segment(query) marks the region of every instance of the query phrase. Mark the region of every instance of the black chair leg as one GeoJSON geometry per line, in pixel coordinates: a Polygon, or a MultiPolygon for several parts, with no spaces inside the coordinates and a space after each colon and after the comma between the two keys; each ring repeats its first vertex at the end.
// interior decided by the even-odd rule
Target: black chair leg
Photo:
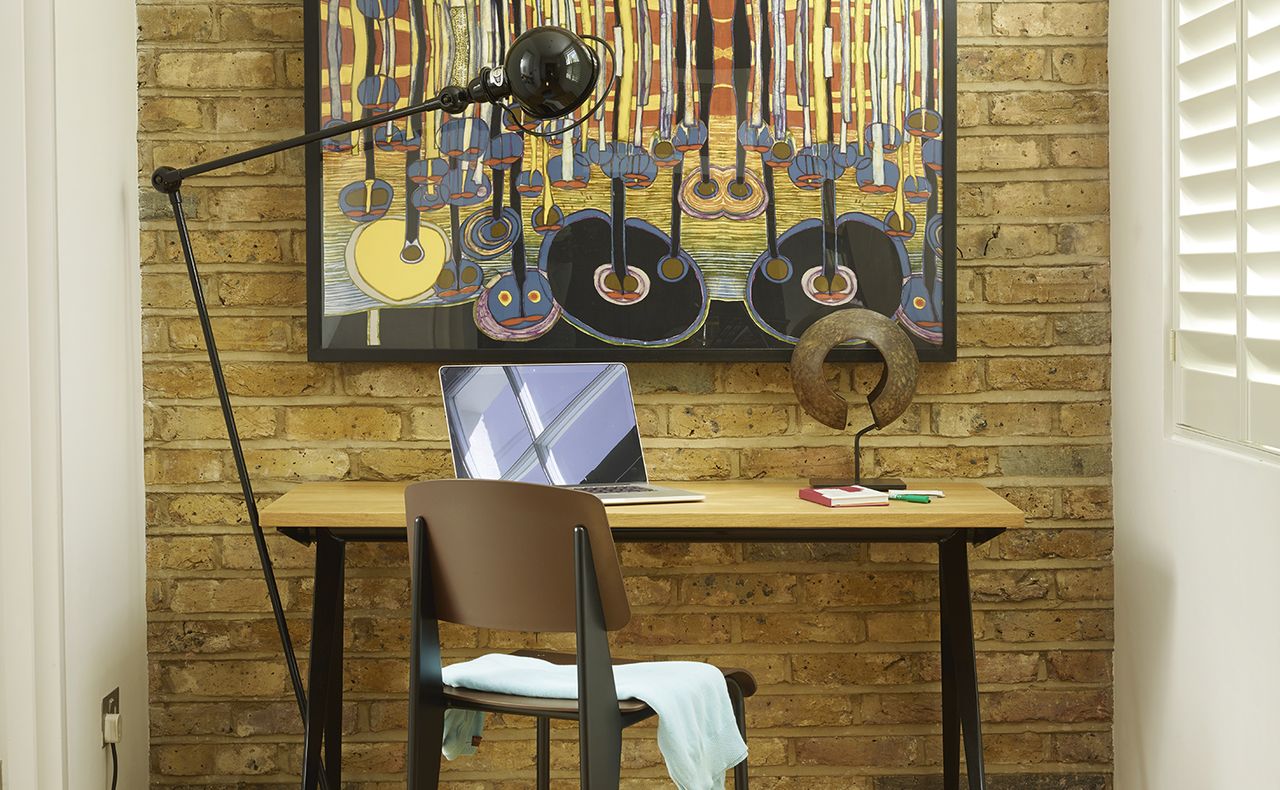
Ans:
{"type": "Polygon", "coordinates": [[[420,704],[411,706],[409,728],[408,781],[407,790],[435,790],[439,787],[442,755],[444,708],[429,704],[420,704]]]}
{"type": "Polygon", "coordinates": [[[536,790],[550,790],[550,720],[544,717],[537,717],[536,722],[537,727],[536,744],[536,790]]]}
{"type": "MultiPolygon", "coordinates": [[[[736,722],[740,733],[745,743],[747,737],[744,697],[741,688],[736,681],[726,678],[726,683],[730,697],[736,722]]],[[[748,790],[749,785],[748,770],[748,759],[744,758],[740,763],[733,768],[735,790],[748,790]]]]}

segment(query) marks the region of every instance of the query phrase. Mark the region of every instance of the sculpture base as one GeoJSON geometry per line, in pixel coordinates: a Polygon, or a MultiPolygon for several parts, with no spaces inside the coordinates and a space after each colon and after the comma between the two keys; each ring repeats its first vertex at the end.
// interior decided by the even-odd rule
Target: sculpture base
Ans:
{"type": "Polygon", "coordinates": [[[903,490],[908,487],[902,479],[890,478],[865,479],[860,482],[852,478],[811,478],[809,482],[810,486],[816,488],[849,486],[856,485],[884,491],[903,490]]]}

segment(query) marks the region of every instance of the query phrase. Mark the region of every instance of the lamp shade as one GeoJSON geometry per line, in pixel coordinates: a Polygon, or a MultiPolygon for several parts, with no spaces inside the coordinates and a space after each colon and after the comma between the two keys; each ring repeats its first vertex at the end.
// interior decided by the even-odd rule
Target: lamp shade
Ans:
{"type": "Polygon", "coordinates": [[[560,27],[542,26],[530,29],[515,39],[509,47],[504,69],[508,90],[518,105],[531,116],[538,119],[557,118],[573,112],[589,98],[595,87],[600,63],[588,45],[576,35],[560,27]]]}

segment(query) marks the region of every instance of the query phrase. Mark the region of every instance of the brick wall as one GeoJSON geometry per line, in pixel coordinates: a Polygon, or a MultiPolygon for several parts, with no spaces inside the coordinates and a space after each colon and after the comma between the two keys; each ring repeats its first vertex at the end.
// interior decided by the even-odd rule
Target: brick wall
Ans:
{"type": "MultiPolygon", "coordinates": [[[[989,767],[1004,790],[1111,786],[1111,505],[1109,485],[1106,2],[960,2],[959,362],[924,366],[917,403],[887,435],[871,439],[874,472],[985,479],[1030,514],[1029,528],[979,549],[973,578],[989,767]]],[[[637,617],[616,639],[619,654],[708,658],[751,667],[763,684],[749,708],[756,787],[875,790],[940,786],[934,560],[932,547],[647,545],[622,550],[637,617]]],[[[154,787],[291,786],[299,765],[299,731],[214,399],[175,237],[163,201],[144,189],[142,247],[147,448],[152,778],[154,787]]],[[[194,181],[187,191],[196,245],[256,484],[265,502],[300,479],[404,479],[445,473],[449,466],[433,366],[311,363],[305,361],[302,167],[295,152],[194,181]]],[[[139,4],[140,170],[214,157],[302,129],[301,3],[146,1],[139,4]]],[[[797,413],[783,365],[644,365],[632,366],[649,458],[660,477],[722,477],[848,472],[848,441],[797,413]]],[[[347,768],[352,788],[402,786],[407,646],[405,555],[401,547],[354,546],[349,550],[347,768]]],[[[448,766],[453,788],[530,788],[531,730],[509,721],[494,722],[480,756],[448,766]]],[[[299,646],[307,641],[311,553],[275,537],[271,544],[299,646]]],[[[627,742],[627,788],[666,786],[650,730],[627,742]]],[[[445,637],[459,656],[528,643],[518,635],[453,629],[445,637]]],[[[558,730],[555,761],[563,787],[574,786],[572,732],[558,730]]],[[[875,370],[840,366],[839,385],[864,391],[875,370]]]]}

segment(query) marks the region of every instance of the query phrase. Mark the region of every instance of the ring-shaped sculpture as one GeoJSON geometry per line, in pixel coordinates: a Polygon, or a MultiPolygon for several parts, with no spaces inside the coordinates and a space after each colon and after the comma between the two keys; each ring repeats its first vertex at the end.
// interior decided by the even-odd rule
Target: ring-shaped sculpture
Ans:
{"type": "Polygon", "coordinates": [[[802,409],[817,421],[834,429],[843,430],[848,427],[850,402],[832,388],[823,372],[824,362],[830,351],[839,345],[858,340],[866,341],[880,353],[884,361],[884,368],[868,399],[873,423],[856,431],[854,444],[854,480],[813,480],[810,484],[827,486],[852,484],[885,489],[906,487],[900,480],[863,480],[861,474],[860,439],[868,431],[889,426],[907,410],[915,393],[919,369],[917,352],[912,342],[895,321],[875,311],[862,308],[849,308],[826,316],[813,323],[800,337],[792,354],[790,368],[793,386],[802,409]]]}

